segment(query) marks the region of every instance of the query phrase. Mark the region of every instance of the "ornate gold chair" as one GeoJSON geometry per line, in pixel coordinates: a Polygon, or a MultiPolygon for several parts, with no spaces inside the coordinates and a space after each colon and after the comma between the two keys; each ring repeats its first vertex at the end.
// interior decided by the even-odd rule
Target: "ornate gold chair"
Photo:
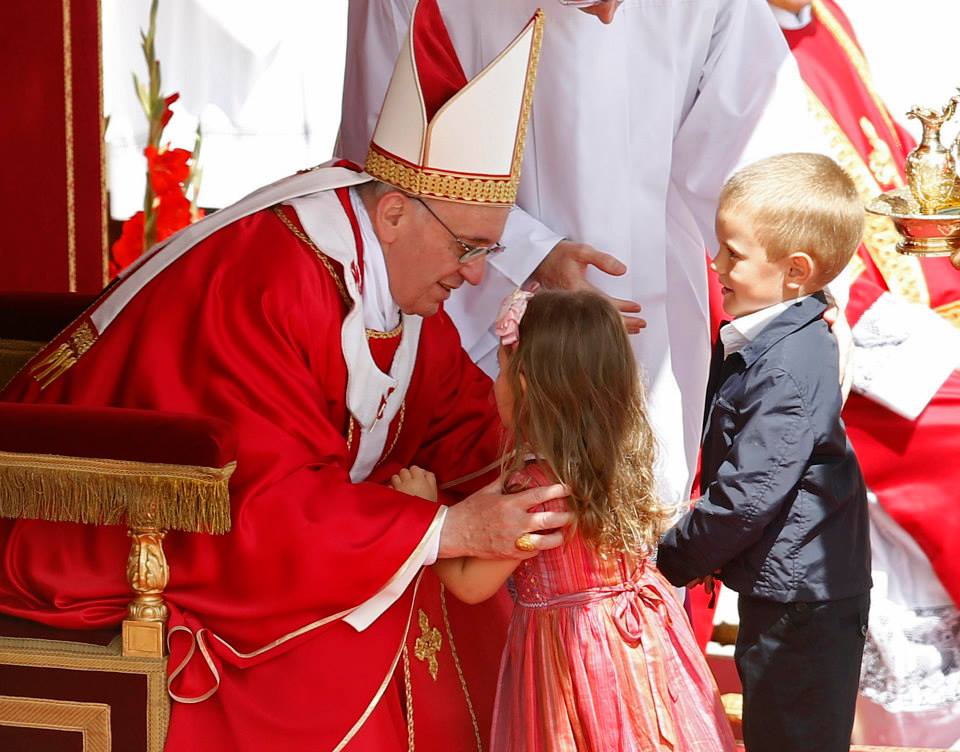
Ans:
{"type": "MultiPolygon", "coordinates": [[[[125,567],[132,598],[126,618],[117,628],[84,631],[59,629],[0,614],[0,750],[104,752],[108,750],[162,750],[169,714],[164,650],[167,609],[162,597],[170,572],[162,547],[167,529],[201,533],[226,533],[230,525],[228,482],[235,466],[236,438],[230,426],[220,420],[142,410],[0,403],[0,517],[128,527],[131,543],[129,558],[116,563],[118,570],[125,567]]],[[[29,315],[39,296],[0,296],[0,387],[32,354],[90,301],[76,296],[47,296],[60,299],[60,314],[29,315]]]]}

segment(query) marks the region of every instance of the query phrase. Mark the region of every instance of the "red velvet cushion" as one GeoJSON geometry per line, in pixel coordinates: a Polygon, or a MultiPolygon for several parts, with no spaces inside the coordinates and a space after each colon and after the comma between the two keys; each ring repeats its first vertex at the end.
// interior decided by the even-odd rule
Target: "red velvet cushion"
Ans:
{"type": "Polygon", "coordinates": [[[39,405],[0,402],[0,451],[202,466],[219,468],[236,459],[237,441],[233,428],[226,422],[218,419],[193,415],[123,408],[96,408],[67,405],[39,405]]]}
{"type": "Polygon", "coordinates": [[[52,339],[95,301],[96,295],[77,293],[34,293],[0,292],[0,338],[4,338],[47,342],[52,339]]]}

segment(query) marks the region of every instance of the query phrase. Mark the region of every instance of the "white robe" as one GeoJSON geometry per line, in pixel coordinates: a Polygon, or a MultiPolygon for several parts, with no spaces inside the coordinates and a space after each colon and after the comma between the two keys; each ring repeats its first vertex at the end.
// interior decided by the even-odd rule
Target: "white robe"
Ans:
{"type": "MultiPolygon", "coordinates": [[[[740,162],[779,151],[817,132],[813,124],[801,134],[782,134],[783,124],[809,123],[799,71],[764,0],[625,0],[609,27],[575,9],[540,0],[439,0],[440,8],[467,77],[472,77],[506,45],[540,5],[546,5],[546,27],[518,200],[502,239],[508,250],[491,261],[484,282],[474,290],[462,290],[447,306],[469,354],[490,373],[495,367],[496,339],[490,330],[501,299],[527,278],[558,240],[566,237],[614,254],[628,266],[628,274],[617,279],[590,269],[588,279],[611,296],[641,302],[648,329],[630,339],[647,381],[650,416],[660,444],[659,476],[664,497],[677,504],[688,497],[699,444],[709,353],[705,248],[714,249],[713,227],[718,193],[724,181],[740,162]],[[774,97],[777,121],[752,133],[774,97]]],[[[414,0],[351,0],[340,154],[362,163],[414,0]]]]}

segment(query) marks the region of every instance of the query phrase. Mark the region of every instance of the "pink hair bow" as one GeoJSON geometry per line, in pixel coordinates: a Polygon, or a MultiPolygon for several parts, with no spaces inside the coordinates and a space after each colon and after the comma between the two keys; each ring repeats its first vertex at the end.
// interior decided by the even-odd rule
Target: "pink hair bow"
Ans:
{"type": "Polygon", "coordinates": [[[529,300],[540,286],[536,283],[532,283],[529,290],[518,288],[502,302],[495,326],[495,331],[500,340],[501,345],[509,346],[519,342],[519,324],[524,314],[529,300]]]}

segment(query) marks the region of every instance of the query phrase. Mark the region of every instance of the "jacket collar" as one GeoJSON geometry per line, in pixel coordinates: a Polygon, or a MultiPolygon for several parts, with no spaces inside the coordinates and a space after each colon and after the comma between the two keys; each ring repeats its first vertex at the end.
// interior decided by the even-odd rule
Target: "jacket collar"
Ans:
{"type": "Polygon", "coordinates": [[[792,304],[772,321],[748,344],[739,351],[739,355],[743,358],[746,368],[750,368],[755,361],[769,349],[787,336],[802,328],[814,320],[821,317],[828,306],[824,293],[820,291],[792,304]]]}

